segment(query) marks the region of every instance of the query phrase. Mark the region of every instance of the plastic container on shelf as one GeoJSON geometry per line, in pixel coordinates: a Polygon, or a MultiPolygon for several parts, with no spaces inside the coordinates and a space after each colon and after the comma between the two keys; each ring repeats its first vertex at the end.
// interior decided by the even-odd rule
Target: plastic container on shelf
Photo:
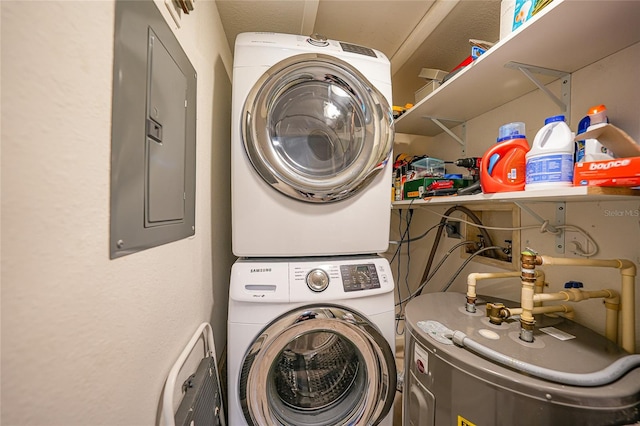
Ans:
{"type": "Polygon", "coordinates": [[[525,124],[520,122],[513,122],[500,127],[497,143],[485,152],[480,162],[480,183],[482,192],[489,193],[519,191],[524,189],[525,181],[525,156],[529,149],[529,145],[525,133],[525,124]]]}
{"type": "Polygon", "coordinates": [[[416,171],[416,177],[442,177],[445,173],[445,164],[443,160],[429,157],[426,157],[419,160],[415,161],[411,163],[411,167],[416,171]]]}
{"type": "Polygon", "coordinates": [[[573,185],[574,156],[574,136],[571,130],[564,120],[564,114],[545,118],[545,125],[536,133],[531,149],[526,156],[526,181],[525,190],[532,190],[571,186],[573,185]]]}
{"type": "MultiPolygon", "coordinates": [[[[615,154],[609,149],[604,146],[597,139],[592,138],[584,140],[584,152],[583,161],[588,162],[610,160],[615,158],[615,154]]],[[[608,123],[607,111],[605,105],[599,105],[589,109],[588,116],[589,123],[586,131],[591,130],[595,126],[602,123],[608,123]]],[[[576,162],[580,162],[577,159],[576,162]]]]}

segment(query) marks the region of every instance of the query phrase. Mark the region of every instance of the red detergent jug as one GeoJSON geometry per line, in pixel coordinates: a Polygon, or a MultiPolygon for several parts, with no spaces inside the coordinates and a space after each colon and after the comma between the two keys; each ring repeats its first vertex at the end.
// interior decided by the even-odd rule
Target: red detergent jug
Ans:
{"type": "Polygon", "coordinates": [[[516,191],[524,190],[526,174],[526,154],[530,148],[524,133],[524,123],[510,123],[500,128],[498,142],[483,154],[480,164],[480,183],[483,193],[490,193],[516,191]]]}

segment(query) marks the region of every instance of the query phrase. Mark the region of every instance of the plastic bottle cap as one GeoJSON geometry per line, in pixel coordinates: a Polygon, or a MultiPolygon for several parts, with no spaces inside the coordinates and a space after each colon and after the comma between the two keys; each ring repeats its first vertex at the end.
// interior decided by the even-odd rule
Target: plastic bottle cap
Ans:
{"type": "Polygon", "coordinates": [[[499,135],[497,139],[498,143],[509,139],[526,138],[525,133],[525,124],[522,122],[514,122],[503,125],[499,129],[499,135]]]}
{"type": "Polygon", "coordinates": [[[563,115],[555,115],[557,116],[553,116],[546,118],[544,123],[545,125],[554,122],[565,121],[565,116],[563,115]]]}
{"type": "Polygon", "coordinates": [[[599,106],[593,107],[588,111],[588,115],[590,118],[590,124],[593,125],[601,123],[608,123],[607,110],[604,104],[599,106]]]}
{"type": "Polygon", "coordinates": [[[606,106],[602,104],[597,106],[596,106],[589,109],[588,113],[589,115],[596,114],[604,112],[606,112],[606,106]]]}

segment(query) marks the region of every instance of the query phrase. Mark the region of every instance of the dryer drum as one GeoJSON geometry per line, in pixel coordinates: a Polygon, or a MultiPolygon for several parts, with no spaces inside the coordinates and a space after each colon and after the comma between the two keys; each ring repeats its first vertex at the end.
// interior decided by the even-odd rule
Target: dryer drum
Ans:
{"type": "Polygon", "coordinates": [[[392,112],[385,98],[359,71],[340,59],[319,54],[303,54],[288,58],[272,66],[255,84],[247,97],[242,113],[241,132],[246,153],[251,163],[263,180],[282,193],[296,199],[311,202],[330,202],[349,198],[365,188],[385,166],[391,153],[394,135],[392,112]]]}
{"type": "Polygon", "coordinates": [[[376,425],[388,414],[393,402],[396,382],[395,360],[392,351],[376,327],[359,314],[342,307],[331,305],[310,305],[290,312],[275,320],[262,331],[244,357],[240,382],[240,401],[247,423],[256,426],[271,424],[299,426],[376,425]]]}

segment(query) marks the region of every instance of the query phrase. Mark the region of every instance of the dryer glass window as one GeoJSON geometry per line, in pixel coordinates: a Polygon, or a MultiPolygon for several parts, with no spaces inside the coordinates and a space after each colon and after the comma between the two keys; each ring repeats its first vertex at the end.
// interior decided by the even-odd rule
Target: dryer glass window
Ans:
{"type": "Polygon", "coordinates": [[[244,146],[247,156],[254,168],[266,183],[287,196],[309,202],[331,202],[349,198],[368,186],[372,179],[386,166],[393,144],[393,122],[391,110],[385,98],[358,70],[340,59],[316,54],[294,56],[272,66],[257,82],[248,95],[244,106],[241,127],[244,146]]]}
{"type": "Polygon", "coordinates": [[[353,96],[346,91],[342,87],[331,82],[310,81],[291,87],[275,100],[268,119],[270,136],[275,150],[287,167],[303,175],[311,177],[330,177],[350,167],[356,160],[363,150],[366,132],[364,111],[353,96]]]}

